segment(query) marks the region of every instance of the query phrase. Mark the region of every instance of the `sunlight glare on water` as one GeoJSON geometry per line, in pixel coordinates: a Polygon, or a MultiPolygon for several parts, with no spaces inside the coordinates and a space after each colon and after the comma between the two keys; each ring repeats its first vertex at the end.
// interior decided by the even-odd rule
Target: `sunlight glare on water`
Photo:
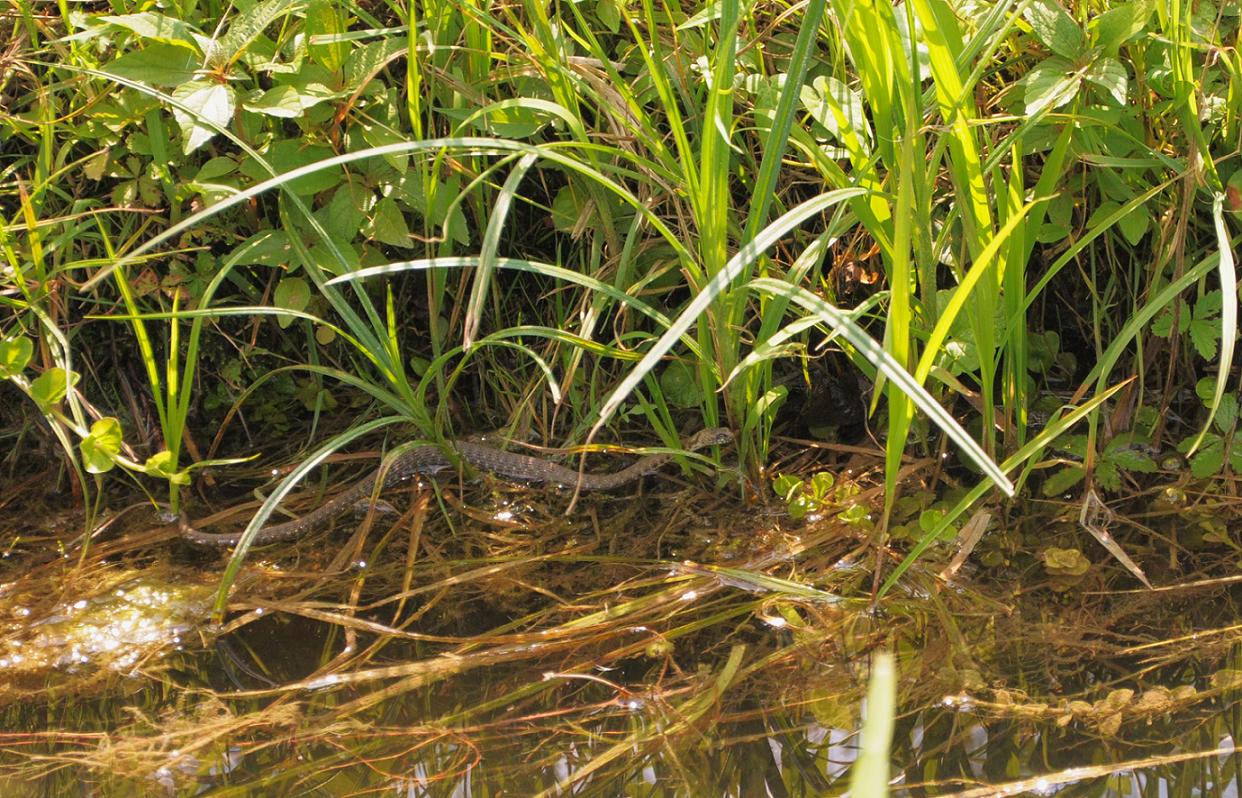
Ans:
{"type": "Polygon", "coordinates": [[[42,617],[31,621],[32,613],[29,607],[15,607],[10,614],[23,620],[22,626],[0,641],[0,668],[12,672],[34,672],[46,669],[77,670],[89,664],[125,673],[148,657],[181,648],[183,634],[194,627],[196,620],[207,613],[206,590],[192,585],[180,586],[134,580],[107,593],[88,599],[79,599],[54,605],[42,617]]]}

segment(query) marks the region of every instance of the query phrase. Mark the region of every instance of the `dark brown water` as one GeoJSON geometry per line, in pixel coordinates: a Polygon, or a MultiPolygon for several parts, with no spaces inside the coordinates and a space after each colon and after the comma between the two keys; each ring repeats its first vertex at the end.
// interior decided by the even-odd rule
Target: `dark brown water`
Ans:
{"type": "Polygon", "coordinates": [[[1236,795],[1242,761],[1233,752],[1242,686],[1236,580],[1225,566],[1186,548],[1178,561],[1131,546],[1159,591],[1148,591],[1104,551],[1072,529],[1032,523],[1039,533],[984,537],[963,580],[949,585],[935,576],[953,549],[935,550],[876,606],[870,600],[877,549],[866,546],[867,524],[831,517],[799,523],[694,494],[596,502],[564,517],[552,493],[505,492],[437,503],[422,496],[401,518],[380,518],[364,536],[348,517],[332,533],[252,553],[232,592],[223,625],[212,622],[211,607],[225,556],[180,542],[171,528],[136,516],[83,556],[65,542],[74,534],[11,517],[0,587],[1,795],[388,795],[811,796],[841,794],[847,789],[871,655],[884,648],[897,654],[899,713],[892,753],[894,795],[1236,795]]]}

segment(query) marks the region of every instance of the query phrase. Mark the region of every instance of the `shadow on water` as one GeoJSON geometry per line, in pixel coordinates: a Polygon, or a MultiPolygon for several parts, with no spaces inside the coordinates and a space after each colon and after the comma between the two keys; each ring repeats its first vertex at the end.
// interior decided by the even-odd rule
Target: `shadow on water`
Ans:
{"type": "Polygon", "coordinates": [[[224,555],[187,545],[172,528],[136,516],[83,557],[57,542],[68,537],[29,526],[30,513],[0,521],[10,546],[0,564],[0,718],[0,795],[360,795],[819,796],[846,792],[871,654],[885,648],[898,656],[900,710],[892,758],[896,795],[1234,795],[1242,778],[1242,760],[1231,750],[1239,728],[1242,681],[1236,582],[1230,562],[1199,560],[1192,545],[1143,552],[1153,582],[1174,588],[1135,591],[1129,574],[1067,529],[1039,517],[982,543],[969,578],[946,584],[935,575],[953,551],[924,560],[876,607],[870,601],[876,553],[856,516],[802,520],[731,507],[720,497],[683,493],[589,504],[567,518],[537,493],[472,494],[469,505],[444,492],[444,509],[422,494],[402,517],[339,522],[337,531],[253,553],[236,585],[224,624],[212,625],[209,611],[224,555]],[[1094,564],[1073,567],[1076,544],[1094,564]]]}

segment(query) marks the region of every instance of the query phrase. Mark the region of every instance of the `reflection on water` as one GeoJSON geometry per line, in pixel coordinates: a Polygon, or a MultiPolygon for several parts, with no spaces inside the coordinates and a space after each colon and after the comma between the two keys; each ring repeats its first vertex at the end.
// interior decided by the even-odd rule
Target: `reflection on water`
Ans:
{"type": "MultiPolygon", "coordinates": [[[[59,670],[71,673],[105,668],[125,674],[150,656],[160,656],[183,649],[183,637],[203,622],[209,609],[210,587],[147,582],[137,576],[102,595],[57,602],[37,617],[29,606],[11,604],[6,608],[11,619],[0,643],[0,671],[10,676],[16,672],[36,673],[48,670],[59,670]]],[[[0,586],[0,600],[4,597],[4,586],[0,586]]]]}
{"type": "Polygon", "coordinates": [[[395,517],[362,541],[328,533],[291,547],[269,547],[244,567],[223,626],[207,618],[223,559],[145,529],[80,566],[52,557],[1,584],[0,795],[357,795],[813,796],[843,794],[848,789],[871,654],[885,648],[898,656],[900,709],[891,763],[895,795],[1235,795],[1242,763],[1234,752],[1242,674],[1232,582],[1170,594],[1110,590],[1128,578],[1122,569],[1088,570],[1067,592],[1064,574],[1042,585],[997,573],[995,585],[937,580],[944,561],[911,570],[894,596],[872,606],[864,535],[831,517],[785,532],[772,519],[738,518],[709,496],[657,510],[638,502],[617,502],[578,521],[513,500],[454,519],[395,517]]]}

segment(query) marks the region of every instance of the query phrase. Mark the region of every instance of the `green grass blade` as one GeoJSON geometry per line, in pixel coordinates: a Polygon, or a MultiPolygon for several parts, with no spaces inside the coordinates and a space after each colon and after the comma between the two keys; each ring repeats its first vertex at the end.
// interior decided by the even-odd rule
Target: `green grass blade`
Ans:
{"type": "MultiPolygon", "coordinates": [[[[1187,452],[1187,457],[1195,452],[1212,426],[1228,383],[1237,332],[1237,310],[1238,300],[1237,291],[1230,288],[1222,292],[1221,323],[1221,348],[1217,366],[1217,376],[1215,388],[1204,425],[1187,452]]],[[[1217,244],[1219,282],[1221,286],[1232,287],[1237,285],[1236,268],[1231,244],[1223,216],[1224,193],[1217,193],[1213,199],[1212,214],[1217,244]]]]}
{"type": "Polygon", "coordinates": [[[862,740],[860,753],[852,768],[849,793],[854,798],[885,798],[889,793],[891,747],[895,728],[897,709],[897,671],[894,655],[887,651],[879,651],[873,656],[865,710],[865,716],[861,732],[862,740]]]}
{"type": "Polygon", "coordinates": [[[262,504],[241,535],[223,573],[212,612],[217,620],[221,620],[227,607],[228,595],[255,538],[280,503],[313,470],[333,454],[349,443],[384,427],[408,421],[405,416],[387,416],[360,425],[333,438],[315,451],[285,478],[262,504]]]}
{"type": "Polygon", "coordinates": [[[805,202],[787,212],[769,225],[756,237],[740,249],[729,261],[701,290],[667,330],[652,346],[640,362],[616,387],[600,409],[598,419],[591,429],[590,438],[595,435],[673,346],[728,287],[738,275],[779,239],[807,219],[839,203],[868,193],[862,188],[846,188],[828,192],[805,202]]]}
{"type": "Polygon", "coordinates": [[[463,338],[463,348],[469,351],[477,334],[489,286],[496,268],[497,252],[500,245],[500,240],[512,201],[522,180],[536,160],[535,153],[527,153],[521,157],[512,169],[496,198],[483,237],[467,308],[463,338]]]}

